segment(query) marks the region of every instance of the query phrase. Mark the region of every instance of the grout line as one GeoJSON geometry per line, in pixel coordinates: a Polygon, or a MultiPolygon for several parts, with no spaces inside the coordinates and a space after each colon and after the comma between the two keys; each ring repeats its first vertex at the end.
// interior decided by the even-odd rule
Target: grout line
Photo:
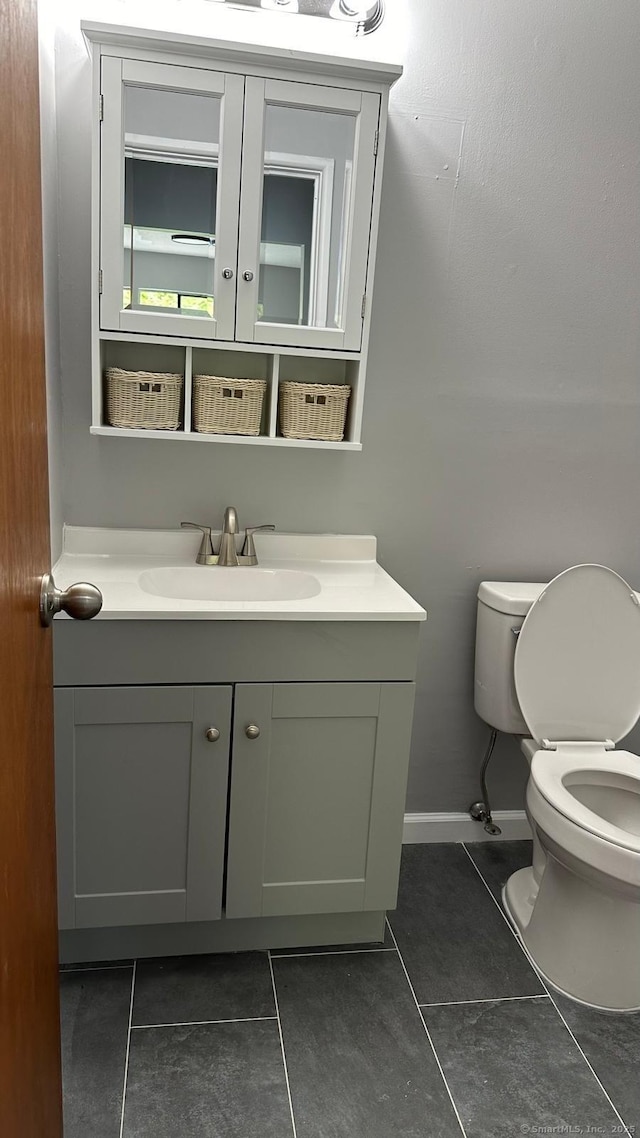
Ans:
{"type": "Polygon", "coordinates": [[[492,890],[488,884],[484,876],[467,848],[467,844],[463,841],[459,843],[464,851],[474,869],[488,892],[490,896],[510,930],[515,935],[513,928],[501,905],[497,900],[492,890]]]}
{"type": "Polygon", "coordinates": [[[145,1030],[157,1028],[168,1028],[186,1026],[197,1026],[236,1023],[253,1022],[272,1021],[276,1019],[276,1016],[263,1016],[261,1017],[240,1017],[233,1019],[223,1019],[204,1021],[186,1021],[159,1023],[154,1023],[139,1025],[131,1025],[131,1030],[145,1030]]]}
{"type": "Polygon", "coordinates": [[[128,1025],[123,1085],[122,1106],[120,1123],[119,1138],[123,1138],[127,1083],[128,1075],[133,1010],[137,961],[133,962],[131,992],[128,1025]]]}
{"type": "MultiPolygon", "coordinates": [[[[476,863],[472,857],[464,842],[460,842],[461,845],[475,871],[483,884],[505,923],[523,951],[525,951],[521,939],[515,931],[501,904],[497,900],[493,892],[476,863]]],[[[534,969],[544,987],[548,995],[550,995],[536,966],[534,964],[534,969]]],[[[528,953],[524,953],[528,958],[528,953]]]]}
{"type": "Polygon", "coordinates": [[[408,984],[427,1038],[440,1073],[460,1128],[462,1135],[467,1138],[465,1130],[452,1093],[445,1075],[428,1027],[420,1009],[416,994],[394,934],[390,924],[388,918],[385,919],[408,984]]]}
{"type": "Polygon", "coordinates": [[[482,873],[463,842],[462,845],[479,877],[502,916],[515,939],[537,975],[547,995],[550,999],[560,1019],[612,1109],[622,1125],[625,1133],[631,1136],[631,1132],[615,1105],[560,1009],[545,979],[526,947],[521,937],[516,931],[504,910],[497,900],[482,873]]]}
{"type": "Polygon", "coordinates": [[[85,965],[59,967],[59,974],[64,975],[71,972],[85,971],[96,971],[126,969],[133,969],[133,962],[126,964],[85,965]]]}
{"type": "Polygon", "coordinates": [[[526,1000],[541,999],[550,999],[549,993],[539,993],[538,994],[513,997],[497,997],[472,1000],[446,1001],[428,1003],[420,1004],[419,1007],[435,1007],[495,1003],[526,1000]]]}
{"type": "Polygon", "coordinates": [[[300,958],[322,956],[334,956],[350,954],[367,954],[379,952],[394,952],[397,950],[392,947],[383,947],[374,949],[358,949],[329,951],[331,950],[303,953],[305,952],[295,953],[283,953],[273,952],[273,959],[281,959],[300,958]]]}
{"type": "Polygon", "coordinates": [[[293,1138],[297,1138],[297,1134],[289,1079],[281,1022],[279,1008],[273,965],[270,950],[268,950],[268,958],[277,1020],[283,1063],[284,1072],[292,1126],[293,1138]]]}

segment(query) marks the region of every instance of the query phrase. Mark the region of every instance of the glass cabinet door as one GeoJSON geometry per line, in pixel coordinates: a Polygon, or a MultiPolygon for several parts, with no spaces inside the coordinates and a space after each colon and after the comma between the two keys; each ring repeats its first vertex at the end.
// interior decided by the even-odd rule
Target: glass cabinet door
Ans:
{"type": "Polygon", "coordinates": [[[249,77],[246,82],[237,302],[237,340],[259,343],[358,350],[361,345],[380,97],[376,94],[306,84],[249,77]]]}
{"type": "Polygon", "coordinates": [[[244,82],[242,76],[107,57],[102,62],[103,114],[101,156],[101,249],[102,285],[100,324],[103,329],[233,340],[234,336],[241,137],[244,82]]]}

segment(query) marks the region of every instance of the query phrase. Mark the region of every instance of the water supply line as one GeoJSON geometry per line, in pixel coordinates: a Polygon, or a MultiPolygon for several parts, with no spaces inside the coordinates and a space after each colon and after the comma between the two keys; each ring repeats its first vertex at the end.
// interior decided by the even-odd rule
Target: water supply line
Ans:
{"type": "Polygon", "coordinates": [[[484,822],[484,831],[493,836],[498,836],[503,831],[493,822],[486,782],[486,771],[490,760],[492,756],[497,738],[497,730],[492,728],[480,772],[480,780],[482,799],[471,804],[469,808],[469,812],[473,820],[484,822]]]}

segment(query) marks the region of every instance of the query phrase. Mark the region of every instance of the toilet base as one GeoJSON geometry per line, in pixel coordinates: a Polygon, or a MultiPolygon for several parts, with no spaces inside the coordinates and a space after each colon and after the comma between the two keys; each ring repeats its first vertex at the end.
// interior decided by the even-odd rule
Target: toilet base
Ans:
{"type": "Polygon", "coordinates": [[[545,981],[562,994],[596,1010],[621,1013],[640,1012],[640,904],[613,892],[609,893],[561,863],[546,851],[546,859],[540,883],[536,882],[532,867],[519,870],[508,879],[502,894],[505,910],[532,962],[545,981]]]}

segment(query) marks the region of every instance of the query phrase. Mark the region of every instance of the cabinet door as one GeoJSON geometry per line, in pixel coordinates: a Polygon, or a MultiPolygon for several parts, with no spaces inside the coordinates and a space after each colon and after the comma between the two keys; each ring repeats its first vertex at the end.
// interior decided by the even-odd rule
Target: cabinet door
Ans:
{"type": "Polygon", "coordinates": [[[414,689],[411,683],[307,683],[303,684],[239,685],[236,690],[227,877],[226,916],[245,917],[374,910],[394,907],[397,891],[414,689]]]}
{"type": "Polygon", "coordinates": [[[379,95],[307,84],[250,77],[246,80],[239,260],[237,340],[268,344],[358,350],[361,345],[380,99],[379,95]]]}
{"type": "Polygon", "coordinates": [[[100,325],[102,329],[232,340],[234,336],[238,213],[244,77],[193,68],[106,57],[102,61],[103,120],[101,126],[100,206],[100,262],[102,270],[100,325]]]}
{"type": "Polygon", "coordinates": [[[228,687],[118,687],[55,690],[57,813],[60,926],[66,928],[208,920],[220,917],[222,890],[232,688],[228,687]],[[216,741],[209,742],[205,733],[213,726],[221,733],[216,741]]]}

